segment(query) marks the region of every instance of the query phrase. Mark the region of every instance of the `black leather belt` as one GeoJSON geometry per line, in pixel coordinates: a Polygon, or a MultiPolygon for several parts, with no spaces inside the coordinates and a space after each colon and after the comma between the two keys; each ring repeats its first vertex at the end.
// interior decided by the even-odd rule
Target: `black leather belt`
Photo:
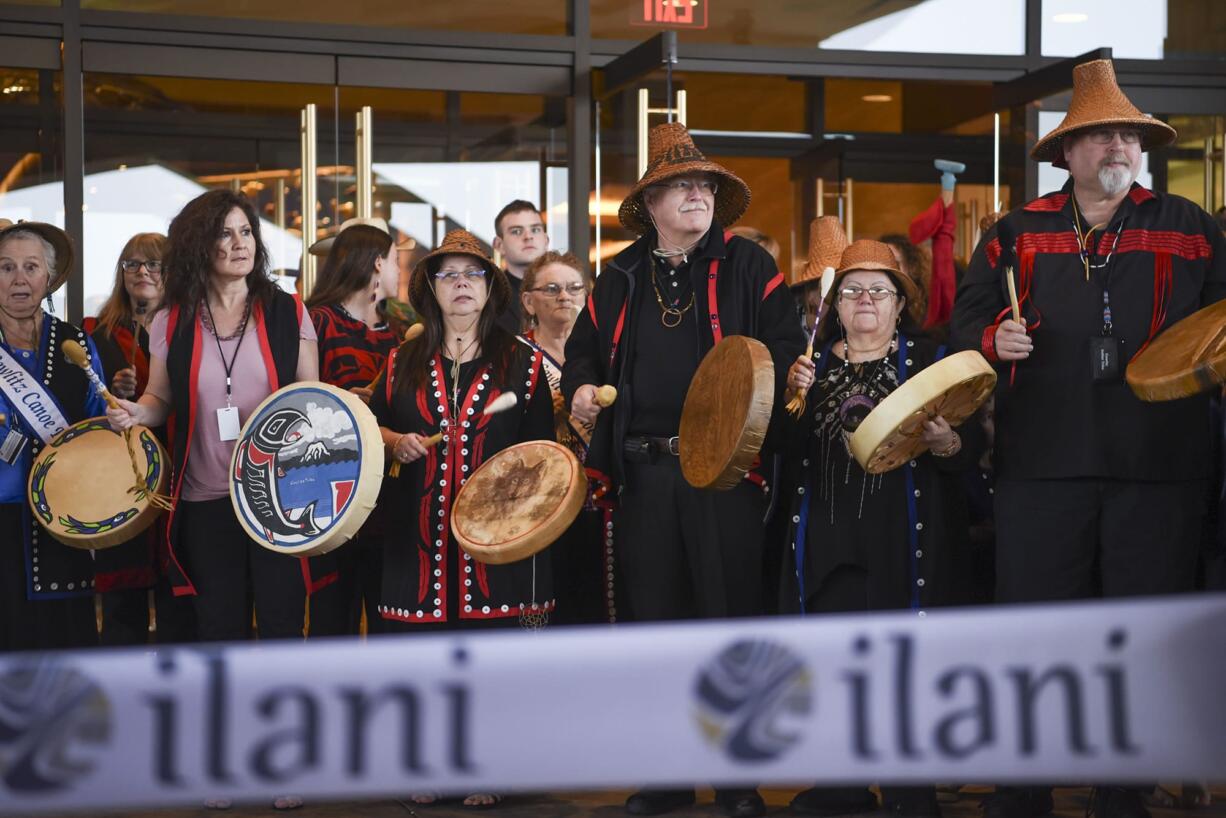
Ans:
{"type": "Polygon", "coordinates": [[[626,458],[633,462],[655,462],[658,457],[665,455],[675,457],[679,456],[678,437],[627,436],[624,442],[624,453],[626,458]]]}

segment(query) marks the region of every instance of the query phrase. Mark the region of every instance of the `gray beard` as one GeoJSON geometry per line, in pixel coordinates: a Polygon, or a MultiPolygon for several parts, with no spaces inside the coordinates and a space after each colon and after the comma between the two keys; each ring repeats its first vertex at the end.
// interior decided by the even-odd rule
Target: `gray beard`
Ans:
{"type": "Polygon", "coordinates": [[[1134,175],[1130,168],[1118,166],[1107,166],[1100,168],[1098,174],[1098,179],[1103,190],[1108,196],[1116,196],[1126,191],[1131,185],[1134,180],[1134,175]]]}

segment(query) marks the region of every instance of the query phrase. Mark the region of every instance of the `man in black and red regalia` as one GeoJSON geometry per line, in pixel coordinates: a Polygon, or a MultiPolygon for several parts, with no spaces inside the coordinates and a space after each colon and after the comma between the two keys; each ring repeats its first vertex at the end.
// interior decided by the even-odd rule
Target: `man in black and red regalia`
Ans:
{"type": "MultiPolygon", "coordinates": [[[[724,337],[743,334],[760,340],[774,360],[777,398],[781,395],[787,368],[805,345],[791,295],[772,257],[755,243],[724,231],[746,211],[751,193],[743,181],[699,152],[683,125],[672,123],[656,127],[650,134],[648,169],[620,207],[619,220],[641,238],[616,256],[605,268],[567,343],[562,386],[575,418],[596,424],[587,461],[588,473],[617,504],[613,517],[614,550],[632,609],[618,614],[619,620],[652,621],[757,615],[762,613],[763,520],[768,507],[769,468],[752,471],[738,487],[722,492],[696,490],[683,479],[678,458],[677,436],[686,392],[702,358],[724,337]],[[596,387],[611,383],[619,389],[617,401],[603,412],[595,402],[596,387]]],[[[631,814],[657,814],[694,803],[694,789],[639,791],[625,805],[631,814]]],[[[715,798],[726,814],[737,816],[763,815],[763,801],[752,787],[718,790],[715,798]]]]}
{"type": "MultiPolygon", "coordinates": [[[[1176,593],[1193,589],[1212,469],[1209,395],[1147,404],[1134,395],[1124,378],[1125,366],[1168,326],[1226,295],[1226,242],[1206,211],[1181,197],[1153,192],[1136,183],[1143,151],[1173,142],[1174,129],[1139,112],[1119,89],[1110,60],[1098,60],[1075,67],[1073,100],[1062,124],[1035,144],[1031,157],[1069,170],[1065,186],[1008,214],[983,236],[958,292],[951,327],[956,345],[980,350],[999,370],[995,420],[997,600],[1009,603],[1176,593]],[[1012,320],[1006,277],[1013,268],[1023,321],[1012,320]]],[[[987,818],[1029,818],[1052,811],[1048,788],[1000,788],[984,805],[987,818]]],[[[1101,818],[1149,818],[1139,789],[1098,786],[1091,809],[1101,818]]]]}

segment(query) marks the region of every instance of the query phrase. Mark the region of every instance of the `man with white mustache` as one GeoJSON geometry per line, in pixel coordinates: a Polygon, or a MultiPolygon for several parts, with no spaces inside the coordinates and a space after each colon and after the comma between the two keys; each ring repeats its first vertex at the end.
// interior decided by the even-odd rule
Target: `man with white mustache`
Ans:
{"type": "MultiPolygon", "coordinates": [[[[670,122],[650,132],[648,169],[620,206],[619,217],[625,227],[642,236],[607,264],[566,345],[562,387],[576,419],[596,423],[585,467],[606,502],[615,502],[607,548],[629,597],[630,611],[618,611],[618,620],[654,621],[761,615],[763,611],[763,522],[772,488],[770,435],[759,465],[737,487],[719,492],[694,489],[682,478],[676,439],[687,390],[702,358],[723,336],[746,335],[765,343],[774,360],[777,404],[788,367],[805,345],[790,293],[772,257],[756,243],[724,231],[746,211],[751,193],[742,179],[700,154],[683,125],[670,122]],[[619,390],[616,402],[604,410],[594,402],[597,385],[612,384],[619,390]]],[[[626,800],[627,812],[640,815],[660,814],[695,803],[694,788],[643,791],[626,800]]],[[[716,790],[716,802],[727,816],[763,815],[763,800],[751,786],[716,790]]]]}
{"type": "MultiPolygon", "coordinates": [[[[1213,474],[1209,394],[1159,403],[1142,402],[1124,381],[1125,366],[1161,331],[1200,308],[1226,296],[1226,240],[1203,209],[1178,196],[1153,192],[1135,183],[1144,150],[1173,143],[1176,131],[1136,110],[1118,87],[1110,60],[1095,60],[1075,67],[1073,99],[1063,123],[1036,143],[1031,158],[1069,169],[1070,179],[1064,187],[1009,213],[982,237],[958,292],[951,327],[952,340],[960,347],[978,349],[999,367],[995,422],[996,599],[1008,603],[1180,593],[1194,589],[1203,523],[1213,474]],[[1014,273],[1023,320],[1012,320],[1006,269],[1014,273]]],[[[984,802],[985,818],[1030,818],[1052,811],[1050,788],[1001,788],[984,802]]],[[[1099,786],[1090,808],[1100,818],[1150,818],[1139,789],[1099,786]]]]}

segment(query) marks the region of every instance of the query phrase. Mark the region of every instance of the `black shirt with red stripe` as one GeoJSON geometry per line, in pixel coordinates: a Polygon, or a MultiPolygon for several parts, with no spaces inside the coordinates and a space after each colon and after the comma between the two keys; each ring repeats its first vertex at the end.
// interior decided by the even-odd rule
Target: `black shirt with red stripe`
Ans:
{"type": "Polygon", "coordinates": [[[1226,296],[1226,240],[1207,212],[1179,196],[1156,193],[1135,184],[1110,220],[1090,237],[1089,276],[1079,248],[1070,180],[1063,189],[1034,200],[1004,217],[1004,232],[1014,234],[1017,294],[1035,347],[1028,358],[1013,364],[997,360],[994,344],[996,326],[1011,315],[998,223],[983,236],[958,290],[951,325],[951,341],[960,348],[977,349],[998,366],[995,466],[1000,477],[1009,479],[1098,478],[1130,480],[1194,480],[1211,476],[1209,395],[1151,404],[1136,398],[1124,379],[1125,367],[1158,333],[1195,311],[1226,296]],[[1119,346],[1119,377],[1105,381],[1093,378],[1091,344],[1104,333],[1104,290],[1108,291],[1112,332],[1119,346]]]}
{"type": "Polygon", "coordinates": [[[398,339],[392,329],[385,325],[372,329],[366,323],[355,318],[338,305],[311,307],[310,313],[318,338],[320,380],[346,390],[356,387],[366,387],[378,376],[390,351],[397,346],[398,339]]]}

